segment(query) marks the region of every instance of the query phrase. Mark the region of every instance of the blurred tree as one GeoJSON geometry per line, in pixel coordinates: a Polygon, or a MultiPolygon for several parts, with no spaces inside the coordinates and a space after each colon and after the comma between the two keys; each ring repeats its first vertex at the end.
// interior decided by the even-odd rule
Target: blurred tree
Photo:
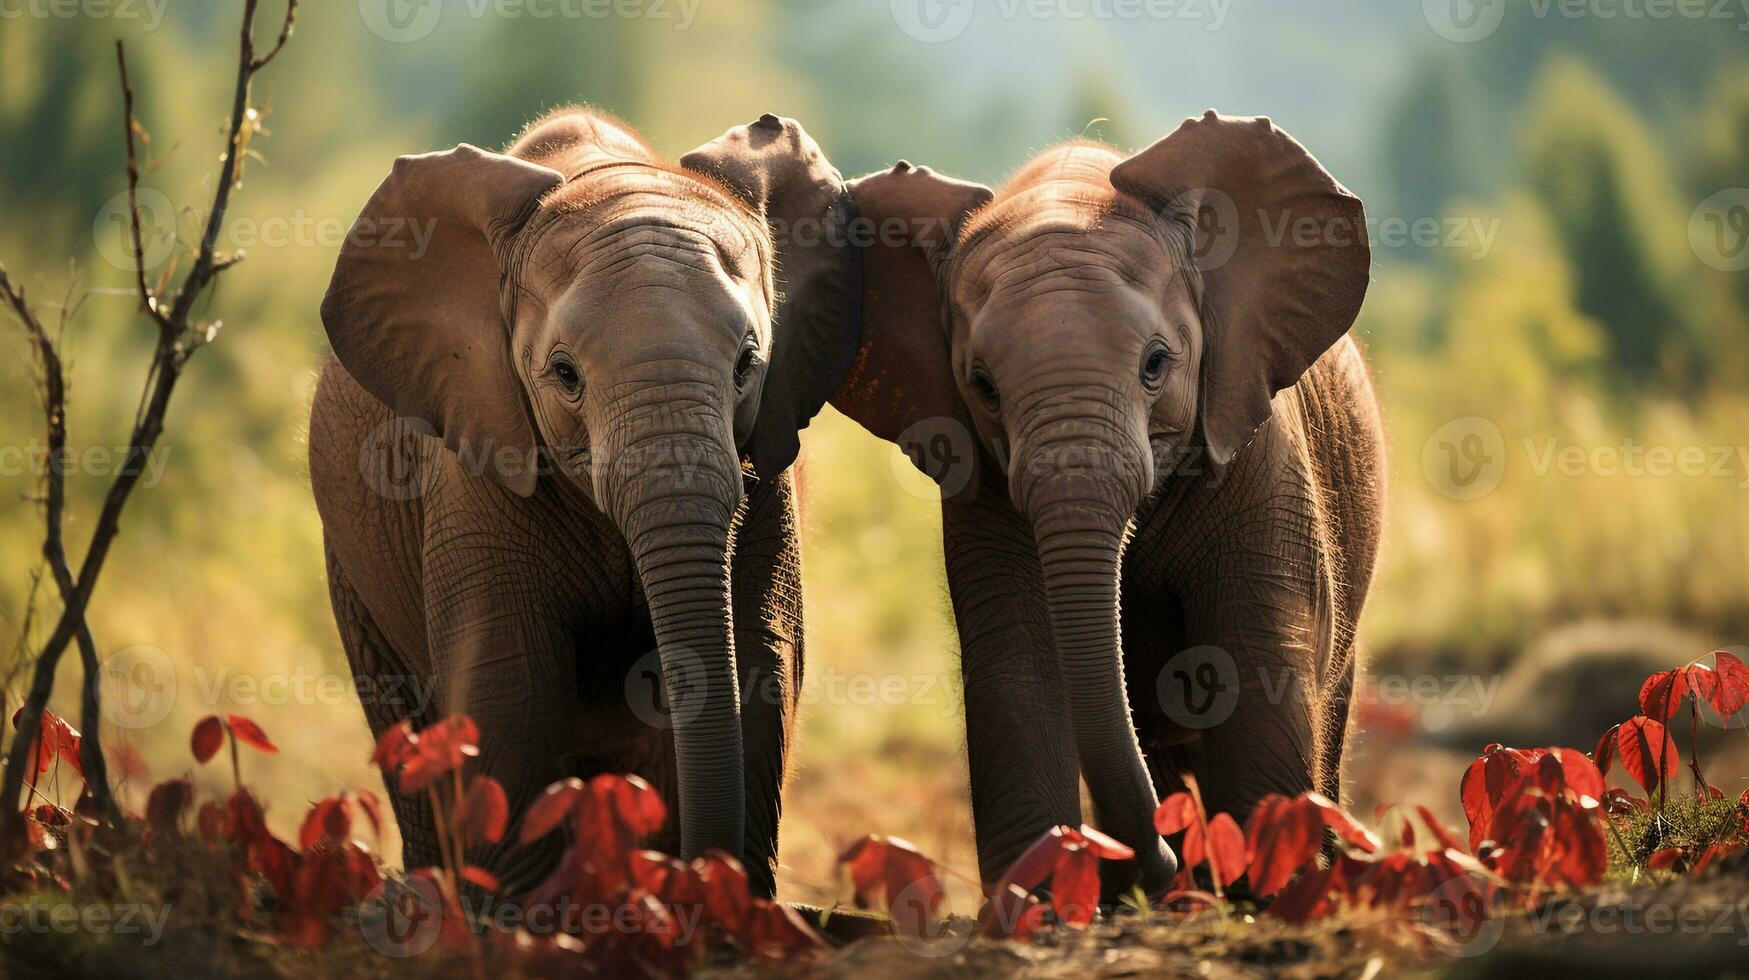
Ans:
{"type": "Polygon", "coordinates": [[[1572,58],[1557,58],[1543,71],[1520,123],[1524,178],[1550,215],[1576,276],[1577,309],[1604,325],[1614,365],[1624,377],[1642,382],[1666,381],[1680,391],[1700,370],[1713,342],[1701,322],[1692,259],[1685,238],[1686,215],[1657,143],[1634,111],[1621,101],[1601,78],[1572,58]]]}
{"type": "MultiPolygon", "coordinates": [[[[1383,209],[1368,208],[1408,219],[1445,214],[1448,205],[1456,196],[1484,194],[1492,185],[1483,163],[1494,156],[1486,153],[1482,137],[1484,112],[1475,104],[1486,97],[1462,77],[1462,69],[1449,58],[1430,58],[1417,69],[1391,109],[1381,135],[1381,149],[1387,164],[1390,198],[1383,209]]],[[[1397,251],[1404,258],[1428,257],[1428,250],[1405,248],[1397,251]]]]}
{"type": "MultiPolygon", "coordinates": [[[[1720,72],[1708,100],[1695,122],[1693,139],[1697,150],[1688,178],[1691,199],[1697,203],[1724,189],[1749,187],[1749,65],[1736,65],[1720,72]]],[[[1719,337],[1741,338],[1749,334],[1749,272],[1709,272],[1707,278],[1719,337]]],[[[1749,374],[1749,350],[1740,342],[1719,345],[1722,356],[1731,360],[1732,377],[1740,379],[1749,374]]]]}

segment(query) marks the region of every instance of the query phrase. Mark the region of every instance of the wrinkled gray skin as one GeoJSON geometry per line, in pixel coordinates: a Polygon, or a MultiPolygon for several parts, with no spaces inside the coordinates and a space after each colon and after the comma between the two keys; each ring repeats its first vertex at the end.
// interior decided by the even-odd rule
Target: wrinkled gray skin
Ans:
{"type": "Polygon", "coordinates": [[[1316,790],[1337,798],[1354,663],[1353,633],[1377,555],[1384,482],[1381,427],[1375,396],[1358,348],[1345,334],[1365,291],[1369,261],[1360,204],[1292,140],[1265,121],[1208,114],[1130,159],[1100,144],[1074,143],[1042,152],[998,193],[905,164],[851,183],[865,221],[905,221],[913,236],[869,251],[862,356],[832,404],[907,451],[943,488],[944,552],[962,651],[973,802],[982,876],[991,882],[1049,826],[1081,822],[1077,777],[1085,777],[1099,826],[1136,850],[1139,861],[1107,870],[1108,896],[1140,879],[1151,893],[1167,887],[1177,863],[1150,823],[1155,804],[1194,772],[1208,810],[1244,818],[1262,795],[1316,790]],[[1282,217],[1314,219],[1310,237],[1270,236],[1282,217]]]}
{"type": "MultiPolygon", "coordinates": [[[[514,891],[532,885],[555,857],[556,837],[525,848],[514,843],[521,813],[546,786],[564,777],[626,772],[640,774],[669,800],[669,831],[653,845],[688,857],[716,847],[744,859],[756,891],[772,892],[781,784],[802,660],[802,615],[794,491],[789,474],[797,433],[842,377],[856,343],[857,268],[851,250],[773,243],[779,225],[844,220],[844,183],[797,124],[768,115],[666,165],[616,120],[565,109],[534,124],[503,156],[471,148],[402,159],[366,207],[338,264],[322,314],[337,357],[326,362],[311,414],[311,484],[324,525],[333,608],[375,734],[408,716],[418,728],[454,712],[471,714],[483,733],[476,770],[502,782],[515,815],[506,843],[470,855],[514,891]],[[435,227],[429,247],[417,254],[408,231],[435,227]],[[404,695],[436,684],[428,707],[404,695]]],[[[409,867],[438,863],[436,832],[424,794],[392,792],[409,867]]]]}

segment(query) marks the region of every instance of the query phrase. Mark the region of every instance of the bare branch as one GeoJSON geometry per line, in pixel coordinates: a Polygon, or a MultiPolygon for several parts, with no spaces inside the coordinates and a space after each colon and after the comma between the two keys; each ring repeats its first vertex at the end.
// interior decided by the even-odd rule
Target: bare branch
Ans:
{"type": "MultiPolygon", "coordinates": [[[[71,607],[77,590],[65,552],[63,533],[67,447],[65,376],[56,345],[32,310],[21,288],[0,267],[0,293],[23,326],[36,352],[39,367],[42,403],[47,429],[48,457],[45,478],[45,533],[42,551],[66,607],[71,607]]],[[[111,819],[119,814],[111,795],[98,730],[100,723],[98,696],[99,667],[96,644],[82,612],[73,620],[85,677],[80,724],[91,735],[81,743],[82,769],[100,813],[111,819]]],[[[21,740],[28,728],[21,717],[19,728],[21,740]]],[[[39,730],[41,706],[33,712],[39,730]]]]}
{"type": "Polygon", "coordinates": [[[227,148],[222,161],[213,204],[199,245],[195,262],[178,293],[170,318],[173,323],[185,324],[199,295],[210,283],[220,269],[215,265],[214,252],[241,162],[244,126],[247,117],[250,83],[253,75],[273,57],[290,34],[297,10],[296,0],[289,0],[286,20],[282,28],[280,41],[266,57],[258,60],[254,57],[253,26],[258,0],[246,0],[240,40],[240,57],[228,132],[227,148]]]}
{"type": "Polygon", "coordinates": [[[285,18],[277,38],[273,46],[265,55],[251,60],[248,71],[252,74],[259,71],[275,58],[286,43],[291,35],[298,8],[298,0],[289,0],[285,18]]]}
{"type": "Polygon", "coordinates": [[[169,323],[146,281],[144,263],[143,235],[137,198],[139,177],[139,170],[135,148],[135,134],[134,97],[128,76],[123,43],[118,39],[115,46],[124,109],[123,119],[130,229],[135,276],[142,309],[158,324],[161,333],[169,329],[169,323]]]}

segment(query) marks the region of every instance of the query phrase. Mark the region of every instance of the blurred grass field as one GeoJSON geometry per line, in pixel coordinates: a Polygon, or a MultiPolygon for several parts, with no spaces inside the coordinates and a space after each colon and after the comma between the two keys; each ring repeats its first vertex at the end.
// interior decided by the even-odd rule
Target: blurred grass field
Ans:
{"type": "MultiPolygon", "coordinates": [[[[226,326],[195,359],[170,414],[162,480],[137,494],[90,615],[104,654],[170,666],[149,679],[174,694],[167,715],[104,727],[134,807],[150,782],[194,769],[186,734],[202,714],[235,711],[259,720],[284,751],[245,759],[245,778],[265,790],[275,830],[288,834],[308,801],[347,785],[376,786],[362,714],[331,682],[348,677],[327,604],[319,524],[309,494],[302,437],[323,339],[315,311],[344,228],[395,155],[468,141],[496,145],[548,106],[590,99],[628,119],[671,156],[769,110],[801,118],[846,173],[868,172],[901,156],[995,183],[1039,147],[1083,131],[1134,147],[1205,107],[1273,114],[1364,198],[1375,217],[1465,229],[1453,245],[1379,247],[1372,290],[1356,333],[1369,352],[1390,430],[1392,491],[1383,565],[1361,635],[1380,671],[1502,676],[1553,628],[1626,617],[1672,624],[1716,646],[1740,643],[1749,627],[1749,394],[1749,276],[1706,243],[1705,203],[1749,175],[1749,52],[1714,25],[1508,22],[1489,46],[1451,46],[1415,17],[1358,7],[1234,16],[1219,32],[1092,22],[981,21],[955,42],[924,45],[896,31],[884,4],[765,2],[703,4],[689,30],[631,19],[570,23],[452,16],[420,43],[393,44],[364,30],[349,4],[307,4],[292,45],[257,86],[267,129],[236,200],[228,239],[251,253],[220,289],[209,312],[226,326]],[[1706,472],[1620,472],[1635,448],[1700,449],[1706,472]],[[1358,60],[1343,54],[1356,37],[1398,54],[1358,60]],[[1495,485],[1474,500],[1454,464],[1495,485]],[[1675,65],[1645,83],[1643,64],[1675,65]]],[[[864,833],[900,834],[949,865],[973,873],[954,638],[943,577],[933,490],[889,447],[829,410],[804,435],[808,683],[783,832],[784,894],[818,902],[837,896],[833,857],[864,833]]],[[[150,144],[145,186],[163,195],[157,230],[195,227],[182,202],[206,199],[233,55],[229,4],[178,3],[158,29],[98,19],[6,21],[0,34],[0,257],[55,318],[61,296],[78,305],[66,331],[75,447],[115,446],[132,414],[150,337],[131,311],[114,195],[123,188],[112,37],[126,36],[150,144]]],[[[45,634],[39,522],[27,456],[40,430],[24,342],[7,327],[0,338],[0,638],[13,664],[45,634]]],[[[1449,806],[1454,788],[1376,752],[1377,771],[1355,773],[1366,793],[1449,806]]],[[[82,544],[107,475],[95,464],[71,477],[70,540],[82,544]]],[[[68,658],[55,704],[72,718],[78,667],[68,658]]],[[[194,772],[207,791],[229,788],[221,768],[194,772]]],[[[187,258],[178,244],[154,271],[187,258]]]]}

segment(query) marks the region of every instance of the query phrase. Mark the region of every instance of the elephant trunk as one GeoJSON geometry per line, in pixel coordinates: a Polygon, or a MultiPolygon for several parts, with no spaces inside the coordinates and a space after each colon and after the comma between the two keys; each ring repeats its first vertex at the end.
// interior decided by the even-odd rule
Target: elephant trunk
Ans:
{"type": "Polygon", "coordinates": [[[597,498],[622,531],[645,592],[659,652],[660,671],[668,705],[677,769],[682,856],[689,859],[713,848],[741,857],[744,850],[745,789],[740,708],[729,584],[729,542],[743,484],[729,421],[692,403],[686,412],[674,412],[673,392],[667,392],[660,408],[652,401],[645,410],[620,405],[617,431],[635,433],[616,440],[596,466],[597,498]],[[647,420],[649,414],[670,419],[659,429],[647,420]]]}
{"type": "Polygon", "coordinates": [[[1102,829],[1136,851],[1143,887],[1152,894],[1168,888],[1178,862],[1152,826],[1158,800],[1135,731],[1126,688],[1120,635],[1119,586],[1124,536],[1129,519],[1147,487],[1150,468],[1144,454],[1103,421],[1067,420],[1033,429],[1015,473],[1015,500],[1032,524],[1081,767],[1102,829]],[[1106,436],[1088,439],[1090,429],[1106,436]],[[1081,462],[1065,466],[1071,454],[1081,462]]]}

